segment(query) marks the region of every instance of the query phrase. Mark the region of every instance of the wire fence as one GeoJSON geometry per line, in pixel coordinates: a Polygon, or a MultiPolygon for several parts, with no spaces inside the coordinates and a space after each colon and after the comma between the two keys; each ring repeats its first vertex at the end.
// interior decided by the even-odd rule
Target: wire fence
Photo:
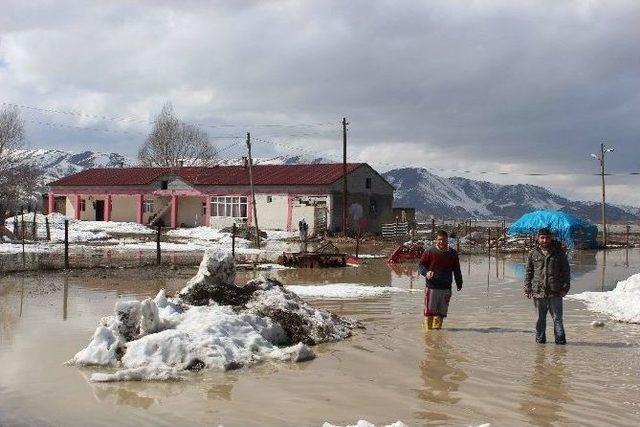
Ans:
{"type": "Polygon", "coordinates": [[[40,217],[18,214],[12,221],[8,221],[0,238],[0,272],[102,268],[130,268],[150,266],[178,267],[199,265],[205,250],[214,248],[231,251],[239,266],[254,267],[261,263],[277,263],[282,254],[314,249],[321,240],[321,236],[311,236],[309,241],[303,242],[291,232],[275,238],[267,238],[267,233],[260,231],[262,238],[259,247],[254,239],[256,229],[233,225],[227,230],[213,230],[215,237],[208,236],[206,232],[200,236],[197,232],[180,234],[171,229],[158,226],[151,228],[142,227],[143,234],[139,234],[97,231],[93,234],[100,237],[94,241],[87,237],[86,227],[79,227],[83,223],[65,219],[63,223],[52,224],[47,217],[40,217]]]}

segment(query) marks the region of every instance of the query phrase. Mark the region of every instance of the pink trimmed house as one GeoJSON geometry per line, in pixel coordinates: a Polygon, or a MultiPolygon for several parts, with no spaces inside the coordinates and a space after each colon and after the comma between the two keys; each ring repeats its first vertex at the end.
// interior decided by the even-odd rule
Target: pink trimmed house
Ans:
{"type": "MultiPolygon", "coordinates": [[[[62,210],[56,199],[64,198],[64,213],[79,220],[138,222],[142,224],[163,224],[172,228],[202,226],[220,228],[236,222],[253,225],[248,166],[217,166],[213,167],[178,167],[174,168],[144,167],[90,169],[62,178],[49,184],[50,188],[46,203],[49,211],[62,210]]],[[[297,231],[298,221],[303,218],[313,228],[340,231],[342,223],[342,164],[310,164],[306,165],[256,165],[252,167],[260,229],[297,231]]],[[[363,227],[372,232],[380,232],[380,224],[392,221],[393,186],[364,162],[347,165],[349,228],[363,227]]]]}

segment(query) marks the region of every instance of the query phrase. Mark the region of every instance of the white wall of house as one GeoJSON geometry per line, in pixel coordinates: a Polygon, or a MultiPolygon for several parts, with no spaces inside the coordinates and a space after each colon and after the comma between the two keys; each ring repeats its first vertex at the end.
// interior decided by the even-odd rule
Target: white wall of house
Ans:
{"type": "Polygon", "coordinates": [[[178,227],[183,224],[187,227],[195,227],[205,225],[205,215],[203,212],[203,203],[204,199],[201,197],[178,197],[178,227]]]}
{"type": "Polygon", "coordinates": [[[258,222],[260,229],[277,230],[287,230],[288,196],[287,194],[256,194],[256,205],[258,213],[258,222]]]}
{"type": "Polygon", "coordinates": [[[137,200],[135,196],[125,195],[117,196],[112,196],[111,199],[112,208],[111,215],[111,221],[130,222],[137,222],[137,200]]]}

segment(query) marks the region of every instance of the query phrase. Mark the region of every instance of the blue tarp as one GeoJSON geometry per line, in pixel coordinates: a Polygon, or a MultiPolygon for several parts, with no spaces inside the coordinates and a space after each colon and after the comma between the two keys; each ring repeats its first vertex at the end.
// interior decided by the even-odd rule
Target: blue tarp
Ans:
{"type": "Polygon", "coordinates": [[[573,247],[577,244],[591,246],[595,246],[598,232],[597,227],[588,221],[584,220],[565,212],[559,211],[545,211],[541,210],[528,213],[521,217],[508,228],[508,235],[533,235],[537,233],[540,228],[549,227],[557,239],[569,247],[573,247]]]}

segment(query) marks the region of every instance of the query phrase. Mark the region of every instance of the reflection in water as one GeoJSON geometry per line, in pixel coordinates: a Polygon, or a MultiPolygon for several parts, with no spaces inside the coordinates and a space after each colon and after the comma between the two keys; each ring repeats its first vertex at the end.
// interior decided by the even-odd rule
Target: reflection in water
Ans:
{"type": "MultiPolygon", "coordinates": [[[[462,382],[468,377],[465,371],[460,367],[460,363],[465,361],[446,340],[446,335],[439,332],[425,334],[425,359],[419,363],[420,375],[424,382],[424,389],[418,391],[418,398],[427,403],[426,408],[434,406],[430,404],[446,404],[453,405],[461,400],[456,394],[462,382]]],[[[437,420],[445,420],[451,418],[445,413],[440,413],[432,411],[422,411],[417,416],[422,419],[437,420]]]]}
{"type": "Polygon", "coordinates": [[[605,249],[603,252],[602,250],[603,258],[601,269],[601,291],[605,291],[605,276],[606,264],[607,252],[605,249]]]}
{"type": "Polygon", "coordinates": [[[19,320],[19,316],[16,312],[16,301],[13,297],[15,288],[14,284],[8,284],[0,287],[0,345],[9,345],[13,343],[14,332],[19,320]]]}
{"type": "Polygon", "coordinates": [[[69,286],[68,282],[68,278],[66,275],[63,280],[63,320],[67,321],[68,313],[68,286],[69,286]]]}
{"type": "Polygon", "coordinates": [[[565,364],[566,352],[566,347],[554,346],[549,351],[548,346],[536,346],[536,351],[532,375],[529,387],[525,390],[520,408],[521,412],[526,416],[533,425],[544,427],[554,425],[558,422],[565,418],[560,414],[564,404],[572,401],[566,383],[569,377],[565,364]]]}

